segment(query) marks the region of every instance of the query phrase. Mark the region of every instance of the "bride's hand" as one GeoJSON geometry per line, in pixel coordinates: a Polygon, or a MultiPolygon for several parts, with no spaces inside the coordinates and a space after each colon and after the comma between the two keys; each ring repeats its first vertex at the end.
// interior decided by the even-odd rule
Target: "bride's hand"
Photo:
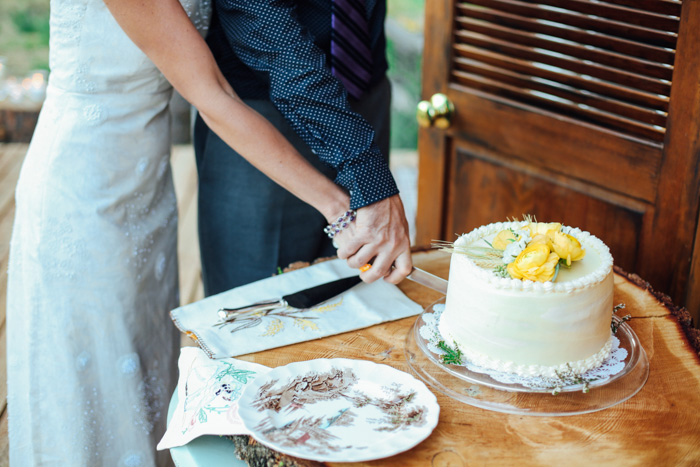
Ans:
{"type": "Polygon", "coordinates": [[[334,240],[338,248],[338,258],[346,259],[348,266],[362,270],[360,276],[365,282],[370,283],[382,277],[388,282],[396,284],[402,280],[411,272],[412,264],[408,226],[405,216],[403,205],[398,195],[390,197],[357,210],[357,217],[355,221],[350,223],[348,227],[335,236],[334,240]],[[368,269],[365,265],[372,265],[368,269]]]}

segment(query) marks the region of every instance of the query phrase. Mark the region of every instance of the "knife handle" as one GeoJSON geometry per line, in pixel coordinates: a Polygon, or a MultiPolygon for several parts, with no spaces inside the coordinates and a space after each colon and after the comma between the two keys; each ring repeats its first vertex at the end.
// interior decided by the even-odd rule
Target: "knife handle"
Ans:
{"type": "Polygon", "coordinates": [[[349,277],[326,283],[298,292],[292,294],[286,295],[282,297],[290,307],[302,309],[303,308],[309,308],[314,306],[338,295],[358,284],[362,281],[359,276],[351,276],[349,277]]]}

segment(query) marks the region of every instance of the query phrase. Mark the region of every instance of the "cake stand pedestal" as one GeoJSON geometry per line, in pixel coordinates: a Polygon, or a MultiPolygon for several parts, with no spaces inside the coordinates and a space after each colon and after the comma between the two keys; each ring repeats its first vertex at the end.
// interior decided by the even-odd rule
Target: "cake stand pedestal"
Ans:
{"type": "Polygon", "coordinates": [[[430,386],[453,399],[473,406],[504,413],[543,416],[562,416],[589,413],[609,408],[632,397],[644,386],[649,374],[649,362],[636,334],[626,323],[620,323],[616,335],[620,342],[620,347],[626,349],[628,353],[623,370],[606,380],[590,383],[588,393],[583,392],[583,385],[564,386],[557,395],[553,395],[551,389],[535,389],[516,384],[510,384],[499,382],[488,375],[471,371],[462,366],[445,364],[440,360],[440,356],[432,352],[428,347],[428,342],[421,336],[419,329],[426,324],[423,316],[434,311],[433,307],[444,302],[444,298],[426,307],[409,331],[405,343],[405,357],[412,371],[430,386]]]}

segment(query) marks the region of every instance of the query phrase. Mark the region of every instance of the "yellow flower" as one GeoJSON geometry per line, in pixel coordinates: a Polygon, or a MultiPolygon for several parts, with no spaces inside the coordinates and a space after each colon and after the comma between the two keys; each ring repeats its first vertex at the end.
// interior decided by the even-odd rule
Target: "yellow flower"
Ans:
{"type": "Polygon", "coordinates": [[[497,249],[501,250],[505,250],[508,245],[518,240],[517,236],[516,236],[512,230],[501,230],[496,236],[492,242],[492,246],[497,249]]]}
{"type": "Polygon", "coordinates": [[[539,234],[549,236],[551,237],[552,234],[561,230],[562,226],[560,223],[550,223],[534,222],[530,222],[525,228],[529,230],[532,238],[539,234]]]}
{"type": "Polygon", "coordinates": [[[580,242],[574,236],[560,232],[556,232],[553,237],[551,245],[553,251],[561,258],[566,260],[566,265],[570,266],[572,261],[577,261],[583,259],[585,255],[585,251],[581,246],[580,242]]]}
{"type": "Polygon", "coordinates": [[[528,244],[528,246],[538,244],[543,244],[550,248],[551,249],[552,238],[550,236],[543,234],[538,234],[534,236],[533,236],[531,241],[528,244]]]}
{"type": "Polygon", "coordinates": [[[551,252],[550,248],[544,243],[529,244],[512,263],[508,264],[507,270],[511,277],[517,279],[522,279],[541,282],[546,282],[551,280],[554,276],[559,257],[556,253],[551,252]]]}

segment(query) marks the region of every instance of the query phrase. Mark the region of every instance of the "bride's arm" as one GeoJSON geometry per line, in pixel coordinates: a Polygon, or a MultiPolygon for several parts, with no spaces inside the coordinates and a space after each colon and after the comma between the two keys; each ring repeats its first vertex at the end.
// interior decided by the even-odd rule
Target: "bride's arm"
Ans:
{"type": "MultiPolygon", "coordinates": [[[[223,140],[271,179],[322,213],[329,224],[348,208],[350,199],[345,191],[318,171],[290,145],[286,139],[266,120],[240,100],[220,71],[208,47],[177,0],[104,0],[115,19],[130,38],[154,63],[183,97],[196,107],[210,128],[223,140]]],[[[355,268],[373,260],[374,266],[361,274],[364,281],[371,282],[382,277],[396,284],[409,274],[412,266],[407,224],[400,199],[395,195],[359,209],[357,221],[338,237],[339,249],[337,254],[355,268]]]]}
{"type": "Polygon", "coordinates": [[[177,0],[104,0],[107,6],[121,27],[136,45],[148,56],[183,97],[196,107],[210,128],[223,140],[274,181],[322,213],[329,223],[349,207],[349,196],[337,185],[318,171],[292,147],[290,143],[265,119],[242,102],[221,73],[207,45],[193,25],[177,0]]]}

